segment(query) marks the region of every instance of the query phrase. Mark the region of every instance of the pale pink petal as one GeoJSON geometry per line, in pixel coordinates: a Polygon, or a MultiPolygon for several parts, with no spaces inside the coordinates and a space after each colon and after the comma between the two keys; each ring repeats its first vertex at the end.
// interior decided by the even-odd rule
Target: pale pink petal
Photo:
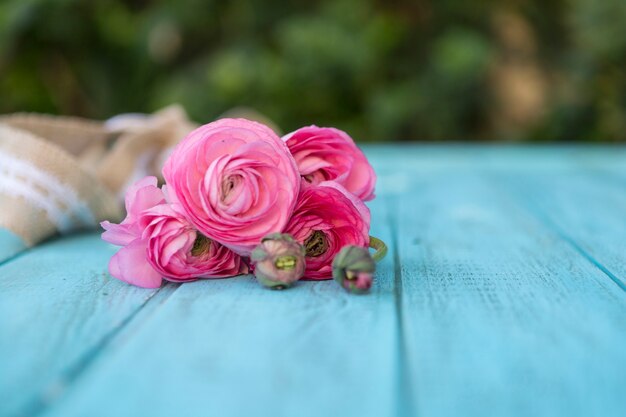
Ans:
{"type": "Polygon", "coordinates": [[[318,256],[306,258],[306,267],[305,278],[312,279],[329,279],[332,275],[332,260],[341,248],[347,245],[367,246],[369,242],[370,212],[362,201],[343,187],[335,182],[324,182],[318,185],[310,185],[301,191],[297,205],[285,231],[293,235],[295,239],[304,244],[314,231],[323,232],[327,245],[326,252],[318,256]]]}
{"type": "Polygon", "coordinates": [[[109,272],[114,277],[130,284],[145,288],[156,288],[160,287],[162,280],[161,274],[156,271],[151,267],[146,258],[147,245],[144,241],[137,239],[117,252],[111,259],[109,263],[109,272]]]}
{"type": "Polygon", "coordinates": [[[120,246],[123,246],[128,244],[137,238],[127,225],[122,225],[111,223],[108,221],[104,221],[100,223],[101,227],[106,230],[101,235],[102,239],[109,243],[120,246]]]}

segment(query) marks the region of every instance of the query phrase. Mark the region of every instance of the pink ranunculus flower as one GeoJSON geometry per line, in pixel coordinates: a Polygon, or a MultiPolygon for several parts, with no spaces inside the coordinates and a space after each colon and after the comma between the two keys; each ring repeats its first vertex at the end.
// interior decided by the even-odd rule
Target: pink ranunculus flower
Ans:
{"type": "Polygon", "coordinates": [[[301,128],[284,136],[283,139],[292,153],[305,184],[317,184],[324,181],[335,181],[364,201],[373,200],[376,180],[376,175],[373,168],[363,153],[356,145],[353,140],[346,132],[333,128],[313,126],[301,128]]]}
{"type": "Polygon", "coordinates": [[[103,240],[122,247],[109,261],[109,271],[113,277],[134,285],[146,288],[156,288],[160,286],[163,278],[175,282],[190,281],[199,278],[208,278],[223,277],[246,273],[248,269],[239,256],[226,248],[198,233],[186,219],[177,205],[168,203],[162,190],[157,187],[157,179],[153,177],[146,177],[130,187],[126,194],[126,202],[127,216],[121,224],[114,224],[107,221],[100,223],[105,230],[102,236],[103,240]]]}
{"type": "Polygon", "coordinates": [[[141,238],[147,242],[147,260],[153,268],[169,281],[180,282],[192,281],[201,278],[223,278],[247,273],[248,269],[241,257],[229,249],[196,231],[185,217],[180,207],[175,204],[161,204],[144,212],[140,219],[140,223],[145,227],[141,238]]]}
{"type": "Polygon", "coordinates": [[[164,166],[163,173],[173,198],[179,201],[191,223],[203,234],[211,237],[241,255],[247,256],[266,234],[283,231],[294,209],[300,186],[300,179],[296,164],[287,147],[271,129],[259,123],[243,119],[222,119],[200,127],[192,132],[176,147],[164,166]]]}
{"type": "Polygon", "coordinates": [[[363,202],[340,185],[331,181],[306,187],[302,189],[293,215],[285,230],[304,246],[306,251],[306,268],[304,277],[310,279],[328,279],[332,277],[332,263],[335,256],[345,245],[353,245],[364,247],[369,246],[370,212],[363,202]]]}

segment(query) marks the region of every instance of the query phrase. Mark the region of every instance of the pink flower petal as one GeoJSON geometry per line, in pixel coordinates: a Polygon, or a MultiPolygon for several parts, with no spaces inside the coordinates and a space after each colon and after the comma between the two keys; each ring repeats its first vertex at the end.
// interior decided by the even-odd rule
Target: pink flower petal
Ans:
{"type": "Polygon", "coordinates": [[[139,239],[137,239],[117,252],[111,259],[109,263],[109,272],[114,277],[130,284],[145,288],[156,288],[160,287],[162,280],[161,274],[156,271],[151,267],[146,258],[147,250],[147,243],[139,239]]]}

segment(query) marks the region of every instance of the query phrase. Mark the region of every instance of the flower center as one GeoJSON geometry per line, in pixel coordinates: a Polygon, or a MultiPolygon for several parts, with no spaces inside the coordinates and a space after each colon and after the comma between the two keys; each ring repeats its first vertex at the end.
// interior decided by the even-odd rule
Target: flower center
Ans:
{"type": "Polygon", "coordinates": [[[306,252],[306,257],[316,257],[320,256],[325,253],[328,249],[328,242],[326,234],[323,231],[316,230],[305,240],[304,244],[306,252]]]}
{"type": "Polygon", "coordinates": [[[331,179],[329,174],[325,171],[321,169],[318,170],[310,173],[302,176],[302,177],[307,183],[316,184],[321,182],[326,181],[331,179]]]}
{"type": "Polygon", "coordinates": [[[280,256],[276,258],[275,263],[274,262],[275,266],[278,270],[292,270],[295,268],[297,261],[296,256],[286,255],[284,256],[280,256]]]}
{"type": "Polygon", "coordinates": [[[241,181],[241,176],[237,175],[230,175],[222,180],[222,194],[221,198],[223,202],[228,198],[231,193],[241,181]]]}
{"type": "Polygon", "coordinates": [[[196,257],[206,253],[209,251],[212,242],[212,240],[203,235],[197,232],[196,237],[191,250],[191,255],[196,257]]]}

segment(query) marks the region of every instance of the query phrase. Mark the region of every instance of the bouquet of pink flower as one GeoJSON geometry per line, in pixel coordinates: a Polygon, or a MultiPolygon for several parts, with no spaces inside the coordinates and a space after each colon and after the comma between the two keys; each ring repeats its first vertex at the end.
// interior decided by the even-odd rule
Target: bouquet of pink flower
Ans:
{"type": "Polygon", "coordinates": [[[316,280],[335,278],[349,291],[362,292],[370,288],[374,263],[369,254],[370,213],[363,201],[373,200],[376,176],[365,156],[346,133],[333,128],[305,127],[280,138],[266,125],[243,119],[222,119],[197,128],[178,144],[164,165],[163,174],[166,184],[158,189],[156,177],[146,177],[128,189],[125,200],[127,216],[120,224],[102,222],[104,241],[123,247],[110,259],[109,270],[112,276],[128,283],[147,288],[158,288],[163,280],[183,282],[206,278],[226,278],[253,271],[263,285],[273,288],[286,288],[301,278],[316,280]]]}

